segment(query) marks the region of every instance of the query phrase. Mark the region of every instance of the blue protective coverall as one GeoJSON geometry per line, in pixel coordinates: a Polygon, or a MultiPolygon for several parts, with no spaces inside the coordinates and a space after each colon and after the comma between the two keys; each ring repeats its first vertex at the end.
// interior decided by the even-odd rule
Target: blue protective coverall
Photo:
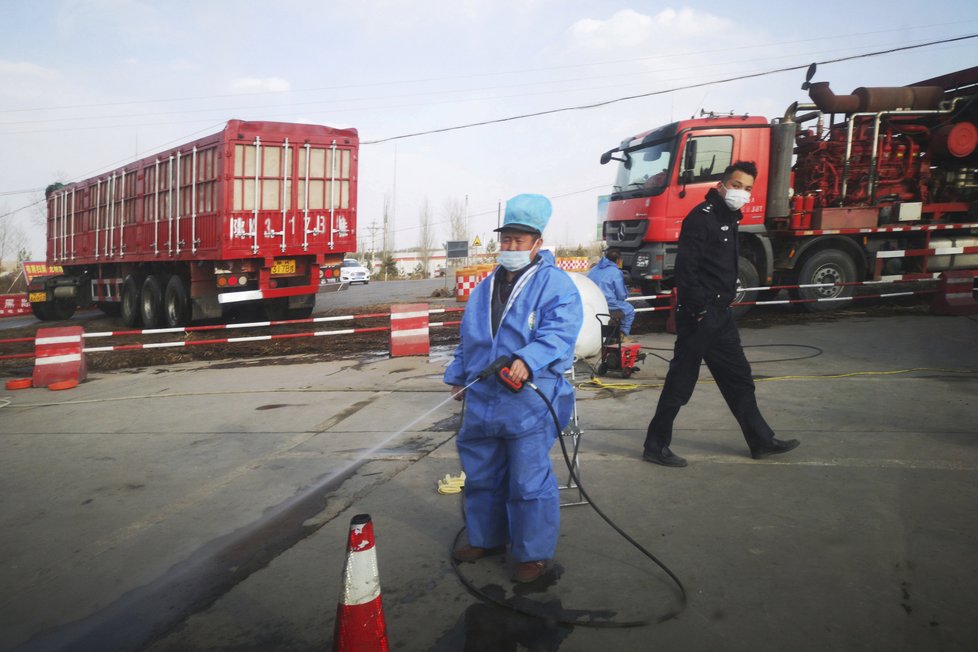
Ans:
{"type": "MultiPolygon", "coordinates": [[[[463,422],[457,437],[457,447],[466,477],[464,489],[468,538],[471,546],[491,548],[511,543],[511,555],[519,562],[553,559],[559,533],[559,491],[548,454],[557,436],[551,415],[541,398],[528,387],[514,395],[492,376],[466,389],[463,422]]],[[[563,429],[573,412],[574,389],[562,374],[572,366],[576,340],[584,318],[581,297],[569,275],[555,266],[552,253],[543,251],[515,285],[494,336],[491,324],[491,301],[497,274],[507,273],[499,267],[473,290],[462,319],[459,345],[445,373],[444,383],[465,387],[500,356],[514,356],[523,360],[531,372],[531,380],[551,402],[563,429]]]]}
{"type": "Polygon", "coordinates": [[[626,299],[628,295],[622,272],[615,263],[604,256],[588,274],[588,278],[596,284],[606,298],[609,310],[620,310],[624,313],[621,322],[621,331],[623,335],[628,335],[634,320],[635,308],[626,299]]]}

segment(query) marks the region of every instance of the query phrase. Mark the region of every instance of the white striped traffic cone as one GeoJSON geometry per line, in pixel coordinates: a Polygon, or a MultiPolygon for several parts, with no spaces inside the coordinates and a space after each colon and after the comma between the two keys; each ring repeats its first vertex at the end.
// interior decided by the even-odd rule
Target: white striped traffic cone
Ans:
{"type": "Polygon", "coordinates": [[[343,576],[343,586],[337,611],[333,642],[333,652],[388,652],[388,641],[382,603],[372,521],[369,515],[361,514],[352,517],[343,576]]]}

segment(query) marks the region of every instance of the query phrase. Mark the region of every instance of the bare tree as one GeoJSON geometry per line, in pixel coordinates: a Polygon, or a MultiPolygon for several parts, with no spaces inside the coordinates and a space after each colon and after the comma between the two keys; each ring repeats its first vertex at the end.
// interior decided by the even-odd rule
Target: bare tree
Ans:
{"type": "Polygon", "coordinates": [[[421,278],[428,278],[429,264],[435,244],[435,237],[429,200],[425,197],[422,201],[419,211],[419,219],[420,225],[418,247],[418,252],[420,260],[419,268],[421,278]]]}
{"type": "Polygon", "coordinates": [[[445,201],[444,212],[446,217],[450,224],[450,239],[456,241],[463,240],[468,241],[468,228],[466,222],[466,217],[465,205],[463,201],[457,198],[450,198],[445,201]]]}
{"type": "Polygon", "coordinates": [[[25,233],[16,223],[13,215],[7,214],[5,209],[0,208],[0,214],[5,216],[0,218],[0,272],[4,269],[5,264],[15,262],[19,254],[26,248],[27,240],[25,233]]]}

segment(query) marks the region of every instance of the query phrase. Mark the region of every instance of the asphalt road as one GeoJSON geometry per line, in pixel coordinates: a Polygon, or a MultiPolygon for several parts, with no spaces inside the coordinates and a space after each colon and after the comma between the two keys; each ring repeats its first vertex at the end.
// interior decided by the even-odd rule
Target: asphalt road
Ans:
{"type": "Polygon", "coordinates": [[[650,356],[626,389],[583,387],[577,393],[582,430],[581,473],[591,495],[617,523],[671,567],[686,585],[690,602],[678,618],[657,622],[679,606],[674,585],[583,506],[565,509],[557,559],[563,573],[549,583],[514,591],[505,560],[465,565],[459,572],[509,604],[542,609],[542,620],[487,606],[464,589],[446,558],[460,525],[458,497],[436,494],[436,480],[460,470],[452,439],[460,410],[439,379],[451,347],[438,348],[430,357],[390,358],[374,353],[324,361],[314,356],[274,356],[101,371],[66,393],[35,388],[5,393],[0,407],[0,650],[300,651],[329,648],[351,515],[366,512],[374,518],[383,597],[392,650],[635,650],[813,651],[937,650],[969,652],[978,649],[975,542],[978,538],[978,442],[972,422],[978,410],[978,321],[973,317],[936,317],[916,312],[882,318],[848,310],[832,320],[743,329],[764,414],[783,438],[800,438],[803,446],[780,459],[753,462],[718,390],[705,381],[678,421],[673,448],[691,462],[687,469],[666,469],[640,461],[640,444],[666,363],[650,354],[667,352],[674,338],[660,331],[636,336],[650,356]],[[648,622],[645,626],[622,629],[555,624],[554,619],[648,622]]]}

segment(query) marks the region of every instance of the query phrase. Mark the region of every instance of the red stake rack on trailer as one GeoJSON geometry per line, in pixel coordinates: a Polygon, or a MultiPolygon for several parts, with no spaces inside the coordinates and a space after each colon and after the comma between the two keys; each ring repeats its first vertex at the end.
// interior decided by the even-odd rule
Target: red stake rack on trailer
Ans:
{"type": "Polygon", "coordinates": [[[193,319],[219,318],[229,306],[260,305],[268,319],[303,318],[311,314],[318,290],[340,287],[340,266],[344,257],[356,250],[356,217],[358,138],[356,130],[313,125],[231,120],[221,132],[159,153],[96,177],[67,185],[53,184],[46,191],[48,205],[47,262],[62,267],[62,274],[34,279],[27,289],[33,312],[41,320],[68,319],[77,308],[94,304],[109,314],[120,314],[127,327],[181,326],[193,319]]]}

